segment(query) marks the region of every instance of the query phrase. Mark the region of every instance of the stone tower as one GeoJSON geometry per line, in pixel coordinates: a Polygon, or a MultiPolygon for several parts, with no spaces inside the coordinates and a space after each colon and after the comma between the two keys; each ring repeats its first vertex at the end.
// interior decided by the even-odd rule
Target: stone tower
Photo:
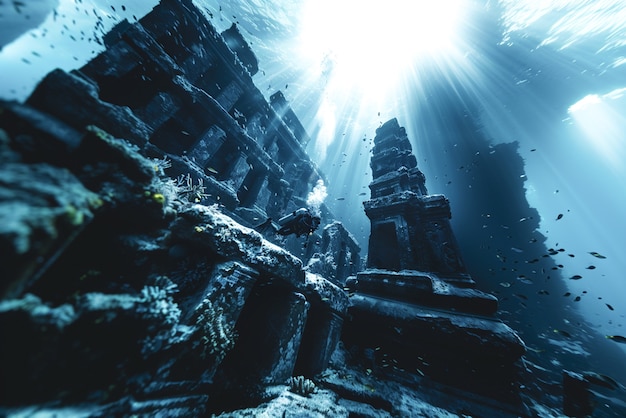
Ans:
{"type": "Polygon", "coordinates": [[[370,185],[372,198],[364,203],[365,211],[371,222],[367,269],[348,279],[346,285],[350,295],[348,321],[344,324],[343,341],[350,349],[372,354],[374,363],[367,367],[393,368],[402,371],[418,370],[420,375],[471,391],[515,402],[516,395],[510,383],[515,363],[525,351],[525,345],[514,330],[494,317],[499,303],[494,296],[476,289],[476,283],[466,271],[449,220],[451,214],[448,200],[442,195],[429,195],[425,186],[425,177],[419,169],[404,128],[400,127],[396,119],[392,119],[377,129],[371,161],[373,179],[370,185]]]}
{"type": "Polygon", "coordinates": [[[371,200],[365,202],[365,211],[371,222],[371,232],[369,244],[368,267],[395,271],[412,270],[433,272],[445,280],[466,287],[474,284],[464,266],[457,243],[449,222],[451,215],[449,201],[442,195],[429,195],[425,185],[425,176],[417,167],[417,162],[404,128],[399,126],[398,121],[394,118],[376,130],[371,164],[373,179],[370,185],[371,193],[371,200]]]}

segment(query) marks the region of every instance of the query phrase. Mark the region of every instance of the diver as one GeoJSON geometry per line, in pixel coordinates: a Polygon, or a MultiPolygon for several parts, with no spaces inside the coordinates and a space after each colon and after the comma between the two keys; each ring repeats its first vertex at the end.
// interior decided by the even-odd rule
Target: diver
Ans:
{"type": "Polygon", "coordinates": [[[257,232],[265,233],[270,229],[276,233],[285,236],[292,234],[294,234],[298,237],[305,235],[309,235],[315,231],[319,227],[321,220],[319,216],[312,214],[307,208],[300,208],[285,216],[281,217],[278,221],[279,228],[274,227],[271,217],[269,218],[261,224],[254,228],[257,232]]]}
{"type": "Polygon", "coordinates": [[[277,221],[281,228],[277,232],[278,234],[286,236],[293,233],[298,237],[305,235],[309,235],[317,229],[321,221],[320,217],[311,213],[307,208],[301,208],[281,218],[277,221]]]}

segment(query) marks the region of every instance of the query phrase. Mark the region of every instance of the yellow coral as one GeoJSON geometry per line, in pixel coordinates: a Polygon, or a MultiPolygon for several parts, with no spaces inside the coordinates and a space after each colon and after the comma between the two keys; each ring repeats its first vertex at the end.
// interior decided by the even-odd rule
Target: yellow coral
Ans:
{"type": "Polygon", "coordinates": [[[165,203],[165,196],[161,193],[156,193],[152,194],[152,199],[156,202],[162,205],[165,203]]]}

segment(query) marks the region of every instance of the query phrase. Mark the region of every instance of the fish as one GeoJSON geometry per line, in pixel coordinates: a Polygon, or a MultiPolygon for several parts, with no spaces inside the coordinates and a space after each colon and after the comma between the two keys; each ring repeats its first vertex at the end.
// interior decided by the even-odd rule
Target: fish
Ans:
{"type": "Polygon", "coordinates": [[[612,307],[613,306],[607,303],[606,305],[608,308],[609,309],[612,311],[615,309],[612,307]]]}
{"type": "Polygon", "coordinates": [[[556,220],[559,220],[563,218],[563,214],[561,213],[557,215],[556,220]]]}
{"type": "Polygon", "coordinates": [[[579,297],[578,295],[574,300],[575,302],[579,302],[581,299],[580,295],[579,297]]]}
{"type": "Polygon", "coordinates": [[[590,265],[587,267],[585,268],[588,269],[592,270],[596,268],[594,265],[590,265]]]}
{"type": "Polygon", "coordinates": [[[626,337],[619,335],[607,335],[606,338],[610,339],[616,342],[626,344],[626,337]]]}
{"type": "Polygon", "coordinates": [[[572,280],[577,280],[582,279],[582,276],[580,275],[574,275],[569,278],[572,280]]]}
{"type": "Polygon", "coordinates": [[[603,255],[595,251],[590,252],[588,253],[595,257],[600,259],[604,259],[607,258],[603,255]]]}
{"type": "Polygon", "coordinates": [[[572,294],[570,292],[566,292],[563,296],[566,297],[568,297],[572,294]]]}
{"type": "Polygon", "coordinates": [[[605,387],[612,390],[621,388],[623,386],[609,376],[593,372],[586,371],[582,373],[585,380],[590,383],[605,387]]]}
{"type": "Polygon", "coordinates": [[[562,335],[567,338],[571,338],[572,337],[571,334],[566,331],[562,330],[554,329],[554,332],[562,335]]]}

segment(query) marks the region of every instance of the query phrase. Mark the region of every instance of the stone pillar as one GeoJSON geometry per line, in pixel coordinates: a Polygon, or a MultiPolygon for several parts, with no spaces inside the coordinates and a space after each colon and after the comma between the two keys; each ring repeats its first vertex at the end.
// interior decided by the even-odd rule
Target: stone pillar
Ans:
{"type": "Polygon", "coordinates": [[[256,286],[240,317],[236,328],[237,340],[234,348],[226,357],[216,375],[216,382],[224,381],[239,386],[247,386],[261,384],[284,384],[292,375],[306,321],[309,304],[303,295],[285,287],[264,283],[256,286]]]}
{"type": "Polygon", "coordinates": [[[294,374],[312,377],[326,369],[339,340],[345,315],[347,311],[348,299],[344,291],[321,276],[307,271],[305,285],[305,294],[310,303],[309,312],[300,350],[298,357],[294,374]]]}

